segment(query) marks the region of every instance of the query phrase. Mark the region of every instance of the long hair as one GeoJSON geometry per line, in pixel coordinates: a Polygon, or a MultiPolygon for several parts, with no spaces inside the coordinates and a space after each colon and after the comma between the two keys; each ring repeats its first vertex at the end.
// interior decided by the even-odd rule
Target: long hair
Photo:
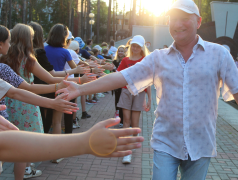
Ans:
{"type": "MultiPolygon", "coordinates": [[[[141,47],[141,51],[140,55],[144,57],[150,54],[150,52],[146,46],[144,45],[145,46],[141,47]]],[[[133,53],[131,49],[131,43],[127,52],[126,57],[129,57],[131,60],[133,53]]]]}
{"type": "Polygon", "coordinates": [[[34,31],[34,35],[33,44],[34,49],[40,48],[42,49],[44,48],[43,39],[43,29],[41,25],[39,23],[35,22],[30,22],[28,25],[32,27],[34,31]]]}
{"type": "Polygon", "coordinates": [[[33,30],[30,26],[22,24],[18,23],[20,24],[15,25],[11,32],[11,46],[9,49],[8,54],[1,57],[1,62],[6,64],[10,66],[19,76],[19,72],[20,66],[22,61],[26,61],[24,72],[25,73],[23,74],[29,78],[36,60],[35,55],[34,57],[33,44],[32,39],[34,35],[34,31],[33,30]]]}
{"type": "Polygon", "coordinates": [[[10,34],[10,33],[9,29],[4,26],[0,25],[0,42],[6,43],[4,42],[9,38],[10,34]]]}
{"type": "MultiPolygon", "coordinates": [[[[119,59],[118,52],[120,48],[124,48],[123,49],[125,52],[125,47],[126,46],[122,45],[120,46],[119,46],[116,52],[114,59],[114,60],[118,62],[122,59],[119,59]]],[[[123,56],[123,58],[124,58],[124,57],[123,56]]]]}
{"type": "Polygon", "coordinates": [[[113,46],[115,46],[115,41],[113,40],[111,40],[109,44],[109,49],[113,46]]]}

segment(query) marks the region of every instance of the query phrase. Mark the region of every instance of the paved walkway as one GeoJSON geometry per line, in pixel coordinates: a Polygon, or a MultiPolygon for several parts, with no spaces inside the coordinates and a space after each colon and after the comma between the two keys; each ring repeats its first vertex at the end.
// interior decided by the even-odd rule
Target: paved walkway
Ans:
{"type": "MultiPolygon", "coordinates": [[[[110,158],[108,159],[95,157],[91,155],[84,155],[67,158],[58,164],[53,164],[48,161],[40,163],[37,168],[43,171],[43,176],[33,179],[36,180],[83,180],[123,180],[121,179],[130,180],[150,180],[152,176],[153,150],[150,147],[150,140],[154,118],[153,112],[156,107],[155,96],[155,92],[153,88],[152,93],[153,99],[151,112],[143,112],[140,121],[140,126],[142,129],[142,135],[145,139],[142,148],[135,151],[133,154],[132,164],[128,165],[123,165],[121,162],[122,158],[110,158]]],[[[217,122],[217,144],[218,156],[215,158],[212,157],[207,176],[207,180],[238,180],[238,123],[237,119],[238,115],[238,111],[226,103],[219,99],[219,114],[217,122]]],[[[87,112],[92,115],[92,118],[80,121],[81,128],[73,131],[75,133],[85,131],[87,130],[99,121],[113,117],[115,112],[114,105],[114,97],[111,93],[100,99],[100,102],[94,105],[87,105],[87,112]]],[[[5,171],[0,176],[0,180],[13,180],[13,163],[5,163],[4,166],[5,171]]],[[[78,117],[81,117],[80,111],[78,115],[78,117]]]]}

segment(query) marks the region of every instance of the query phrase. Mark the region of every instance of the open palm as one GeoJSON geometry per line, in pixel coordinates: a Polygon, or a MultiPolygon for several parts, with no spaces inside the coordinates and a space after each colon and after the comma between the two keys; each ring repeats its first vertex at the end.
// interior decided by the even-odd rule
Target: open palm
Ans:
{"type": "Polygon", "coordinates": [[[79,96],[80,96],[79,91],[78,92],[79,85],[75,84],[77,83],[67,81],[63,81],[64,83],[67,87],[68,88],[64,88],[57,91],[56,94],[62,93],[66,93],[66,94],[68,93],[67,99],[65,100],[71,100],[79,96]]]}

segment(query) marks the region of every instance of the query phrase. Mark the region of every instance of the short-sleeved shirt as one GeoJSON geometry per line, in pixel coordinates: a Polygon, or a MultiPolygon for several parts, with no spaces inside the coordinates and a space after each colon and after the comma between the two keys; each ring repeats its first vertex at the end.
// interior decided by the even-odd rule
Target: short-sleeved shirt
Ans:
{"type": "Polygon", "coordinates": [[[72,60],[72,58],[68,50],[61,47],[55,47],[48,45],[49,46],[45,46],[46,55],[51,65],[53,65],[55,71],[63,71],[66,61],[67,62],[72,60]]]}
{"type": "Polygon", "coordinates": [[[8,83],[1,79],[0,80],[0,98],[1,100],[12,86],[8,83]]]}
{"type": "Polygon", "coordinates": [[[90,59],[91,54],[86,51],[87,50],[81,49],[80,48],[79,54],[80,56],[86,59],[90,59]]]}
{"type": "MultiPolygon", "coordinates": [[[[141,59],[134,61],[135,60],[130,60],[129,57],[124,57],[126,58],[123,58],[118,68],[117,67],[117,71],[121,71],[127,68],[132,66],[141,61],[143,61],[141,60],[145,57],[142,57],[141,59]]],[[[123,88],[127,89],[127,88],[125,85],[123,88]]]]}
{"type": "MultiPolygon", "coordinates": [[[[54,70],[54,69],[53,65],[51,65],[47,58],[46,53],[44,49],[37,49],[35,50],[36,58],[38,62],[45,70],[49,72],[53,70],[54,70]]],[[[38,78],[39,77],[34,76],[34,83],[37,84],[48,84],[46,83],[38,78]]]]}
{"type": "Polygon", "coordinates": [[[105,59],[104,58],[103,56],[99,54],[98,56],[97,54],[97,58],[101,59],[105,59]]]}
{"type": "MultiPolygon", "coordinates": [[[[0,78],[16,88],[18,88],[19,85],[24,81],[23,78],[22,78],[15,73],[8,65],[1,63],[0,64],[0,78]]],[[[4,118],[8,118],[8,114],[7,114],[6,110],[2,110],[4,111],[0,111],[0,116],[1,114],[4,118]]],[[[0,105],[5,105],[5,98],[0,101],[0,105]]]]}
{"type": "Polygon", "coordinates": [[[113,46],[111,46],[109,50],[109,54],[112,55],[113,55],[114,58],[117,51],[117,48],[113,46]]]}
{"type": "MultiPolygon", "coordinates": [[[[69,53],[70,52],[72,59],[75,63],[77,65],[80,61],[80,60],[77,54],[74,50],[68,49],[69,53]]],[[[70,70],[71,68],[67,62],[66,63],[64,69],[65,70],[70,70]]],[[[72,75],[69,75],[69,78],[74,78],[74,74],[70,74],[72,75]]]]}
{"type": "Polygon", "coordinates": [[[234,61],[230,53],[222,46],[217,44],[204,41],[199,37],[197,44],[193,47],[193,51],[186,63],[181,53],[176,48],[175,42],[168,48],[160,50],[156,50],[141,61],[133,66],[121,71],[128,84],[128,90],[135,95],[142,91],[149,86],[154,84],[156,88],[157,106],[155,113],[156,119],[154,125],[152,134],[151,145],[154,150],[165,152],[181,160],[188,160],[188,154],[193,162],[203,157],[212,157],[216,156],[216,125],[218,106],[218,98],[220,94],[220,85],[222,85],[222,95],[225,101],[233,99],[233,94],[238,93],[238,71],[234,61]]]}
{"type": "Polygon", "coordinates": [[[91,48],[87,46],[85,48],[86,51],[91,51],[91,48]]]}

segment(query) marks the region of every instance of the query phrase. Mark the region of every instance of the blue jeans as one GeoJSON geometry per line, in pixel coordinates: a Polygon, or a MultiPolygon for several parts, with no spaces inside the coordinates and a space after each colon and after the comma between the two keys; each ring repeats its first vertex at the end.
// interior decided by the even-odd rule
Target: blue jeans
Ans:
{"type": "Polygon", "coordinates": [[[177,176],[178,168],[179,168],[181,175],[181,180],[205,180],[210,161],[210,157],[205,157],[200,159],[196,161],[191,161],[190,155],[188,159],[189,160],[181,160],[170,155],[164,152],[156,151],[155,149],[154,154],[153,162],[154,160],[153,169],[153,180],[176,180],[177,176]]]}

